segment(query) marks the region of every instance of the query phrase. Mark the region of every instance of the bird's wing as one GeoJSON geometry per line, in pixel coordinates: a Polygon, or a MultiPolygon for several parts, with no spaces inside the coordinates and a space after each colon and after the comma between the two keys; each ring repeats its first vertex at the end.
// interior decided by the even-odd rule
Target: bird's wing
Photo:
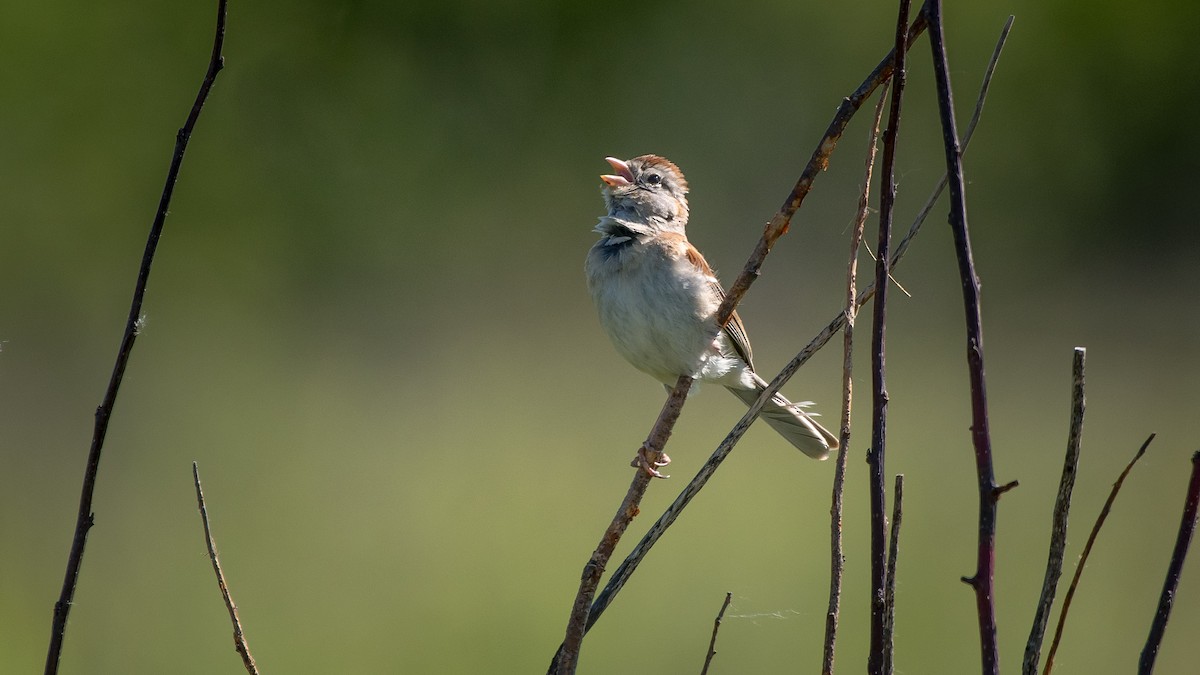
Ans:
{"type": "MultiPolygon", "coordinates": [[[[749,340],[743,323],[735,309],[730,319],[723,329],[723,333],[727,336],[738,356],[753,370],[752,352],[749,340]]],[[[696,248],[685,241],[685,253],[688,260],[698,269],[705,273],[709,280],[710,288],[723,303],[726,293],[707,262],[696,248]]]]}

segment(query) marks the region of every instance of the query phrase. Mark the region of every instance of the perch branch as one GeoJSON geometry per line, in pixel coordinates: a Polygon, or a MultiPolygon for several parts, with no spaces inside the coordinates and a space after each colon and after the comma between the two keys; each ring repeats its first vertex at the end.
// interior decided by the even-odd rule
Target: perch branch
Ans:
{"type": "Polygon", "coordinates": [[[1069,513],[1080,453],[1081,434],[1086,404],[1085,391],[1085,363],[1086,349],[1076,346],[1073,357],[1072,407],[1066,454],[1058,494],[1053,512],[1050,548],[1043,585],[1033,624],[1024,655],[1023,675],[1036,675],[1038,663],[1049,616],[1062,570],[1065,553],[1069,513]]]}
{"type": "Polygon", "coordinates": [[[1081,576],[1096,539],[1128,474],[1144,454],[1156,435],[1151,434],[1142,445],[1121,473],[1112,488],[1094,524],[1081,554],[1063,602],[1055,632],[1043,671],[1043,675],[1050,675],[1054,664],[1054,660],[1064,629],[1067,616],[1081,576]]]}
{"type": "Polygon", "coordinates": [[[884,482],[888,396],[886,388],[886,304],[889,286],[892,229],[895,201],[895,158],[904,89],[906,82],[906,30],[910,6],[910,0],[900,0],[894,48],[895,58],[888,123],[883,135],[881,191],[877,252],[871,347],[872,381],[872,431],[871,444],[866,457],[868,465],[868,489],[870,504],[870,532],[871,622],[868,672],[874,675],[884,675],[887,661],[885,588],[886,584],[886,490],[884,482]]]}
{"type": "Polygon", "coordinates": [[[1180,575],[1197,522],[1197,511],[1200,504],[1200,450],[1191,457],[1192,466],[1191,475],[1185,498],[1185,503],[1177,538],[1156,612],[1147,641],[1140,657],[1138,675],[1148,675],[1152,673],[1155,660],[1162,641],[1175,597],[1180,575]]]}
{"type": "Polygon", "coordinates": [[[858,251],[869,210],[869,197],[880,125],[887,98],[888,83],[885,83],[880,91],[869,136],[865,173],[851,236],[849,259],[847,266],[846,297],[844,313],[846,320],[843,336],[843,359],[842,402],[838,452],[835,460],[831,510],[831,565],[830,588],[823,649],[822,675],[832,675],[840,610],[840,599],[844,566],[842,526],[845,475],[851,431],[853,345],[855,320],[857,315],[856,292],[858,251]]]}
{"type": "Polygon", "coordinates": [[[225,606],[230,616],[234,631],[233,635],[236,650],[241,657],[245,668],[250,675],[258,675],[259,672],[246,642],[236,606],[233,601],[220,565],[216,549],[215,541],[211,531],[206,505],[203,493],[197,463],[193,461],[193,473],[198,505],[202,521],[208,554],[215,573],[225,606]]]}
{"type": "MultiPolygon", "coordinates": [[[[551,666],[551,672],[556,672],[560,675],[573,675],[577,667],[582,640],[587,630],[589,614],[593,598],[604,570],[622,534],[639,511],[639,505],[652,477],[645,471],[637,470],[624,499],[582,572],[580,586],[569,618],[565,639],[551,666]]],[[[643,447],[654,457],[661,455],[686,400],[692,381],[689,376],[681,376],[668,396],[661,413],[643,447]]]]}
{"type": "Polygon", "coordinates": [[[894,657],[895,595],[896,573],[898,554],[898,543],[902,518],[903,488],[904,478],[903,474],[897,474],[895,478],[893,508],[884,593],[885,603],[884,644],[883,672],[893,673],[894,657]]]}
{"type": "Polygon", "coordinates": [[[135,285],[130,310],[111,376],[101,404],[96,410],[93,435],[87,459],[75,529],[60,596],[54,606],[51,634],[44,673],[51,675],[58,671],[68,617],[71,609],[89,531],[94,523],[92,504],[101,453],[121,382],[142,322],[141,310],[152,263],[188,142],[214,82],[224,63],[222,52],[225,29],[227,0],[218,0],[215,34],[211,55],[206,73],[185,123],[177,134],[172,158],[165,183],[148,237],[135,285]]]}
{"type": "Polygon", "coordinates": [[[982,672],[986,675],[999,675],[994,588],[995,540],[997,508],[1000,491],[995,482],[987,406],[979,284],[971,250],[965,202],[965,184],[945,44],[940,0],[930,0],[926,6],[930,28],[930,40],[951,197],[949,220],[954,236],[966,316],[967,356],[972,406],[972,433],[980,499],[978,533],[977,567],[973,576],[965,580],[975,591],[980,635],[982,672]]]}
{"type": "Polygon", "coordinates": [[[727,592],[721,608],[716,616],[705,661],[700,675],[707,675],[711,663],[716,654],[715,646],[719,630],[725,613],[731,602],[732,592],[727,592]]]}

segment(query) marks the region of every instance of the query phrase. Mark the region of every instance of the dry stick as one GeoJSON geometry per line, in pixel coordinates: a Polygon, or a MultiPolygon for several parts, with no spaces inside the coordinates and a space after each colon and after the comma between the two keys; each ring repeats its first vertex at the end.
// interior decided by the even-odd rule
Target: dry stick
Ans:
{"type": "Polygon", "coordinates": [[[897,474],[895,478],[893,508],[885,584],[885,620],[884,643],[885,647],[883,665],[884,672],[893,673],[894,655],[895,596],[896,571],[898,554],[898,543],[902,517],[903,488],[904,478],[903,474],[897,474]]]}
{"type": "Polygon", "coordinates": [[[854,327],[857,310],[856,297],[857,259],[866,219],[869,212],[869,196],[879,130],[889,85],[885,83],[881,90],[870,131],[863,187],[859,199],[850,245],[849,261],[847,267],[847,289],[844,313],[846,320],[843,336],[843,354],[842,405],[838,452],[835,462],[832,493],[831,518],[831,569],[829,601],[826,620],[822,667],[822,675],[832,675],[840,607],[840,598],[844,565],[842,527],[844,483],[851,429],[853,341],[854,327]]]}
{"type": "MultiPolygon", "coordinates": [[[[743,269],[729,290],[714,319],[722,327],[729,321],[737,304],[760,273],[761,266],[773,245],[787,230],[792,218],[808,193],[817,175],[828,166],[828,160],[844,130],[865,99],[891,75],[893,57],[889,54],[850,97],[844,99],[808,164],[782,207],[767,224],[763,234],[743,269]]],[[[574,672],[582,639],[608,603],[602,596],[589,611],[588,605],[612,550],[637,509],[648,482],[639,474],[634,479],[620,509],[585,568],[569,622],[566,637],[553,658],[548,673],[568,675],[574,672]]],[[[692,379],[681,376],[655,426],[656,432],[661,426],[668,437],[683,404],[692,379]]],[[[773,382],[750,409],[739,425],[743,427],[737,434],[737,440],[790,374],[778,382],[773,382]]],[[[924,30],[924,18],[918,17],[909,30],[909,44],[924,30]]],[[[714,462],[715,454],[706,465],[714,470],[735,443],[736,438],[714,462]]],[[[662,452],[662,445],[654,445],[648,440],[644,447],[649,451],[652,459],[662,452]]],[[[613,587],[614,576],[605,591],[613,587]]],[[[614,591],[626,581],[622,578],[614,591]]]]}
{"type": "Polygon", "coordinates": [[[1196,451],[1191,458],[1192,470],[1177,538],[1156,612],[1146,644],[1140,656],[1138,675],[1150,675],[1168,622],[1183,565],[1197,522],[1197,512],[1200,505],[1200,451],[1196,451]]]}
{"type": "Polygon", "coordinates": [[[215,541],[211,531],[206,505],[202,489],[197,463],[193,461],[193,473],[199,509],[202,521],[208,553],[214,570],[223,599],[233,625],[235,648],[241,657],[247,672],[253,675],[258,675],[258,671],[245,639],[237,609],[233,601],[221,568],[216,551],[215,541]]]}
{"type": "Polygon", "coordinates": [[[876,295],[874,299],[871,348],[872,378],[872,439],[867,455],[870,513],[871,629],[867,671],[873,675],[884,675],[887,661],[885,588],[886,582],[886,499],[884,482],[888,396],[886,389],[886,303],[889,287],[889,261],[891,253],[891,233],[894,216],[895,190],[895,157],[901,114],[902,97],[906,81],[906,34],[910,4],[910,0],[900,0],[895,41],[895,59],[888,124],[883,134],[883,144],[880,213],[876,259],[876,295]]]}
{"type": "Polygon", "coordinates": [[[94,522],[92,504],[101,453],[118,392],[133,346],[142,324],[141,309],[153,258],[164,224],[170,201],[189,139],[217,75],[223,67],[222,49],[225,30],[227,0],[218,0],[217,18],[213,48],[207,71],[184,126],[178,131],[173,154],[166,180],[149,234],[135,285],[131,306],[113,370],[101,405],[96,409],[94,430],[86,466],[76,524],[60,596],[55,604],[48,652],[44,672],[48,675],[57,673],[61,656],[67,621],[79,575],[88,533],[94,522]]]}
{"type": "MultiPolygon", "coordinates": [[[[651,549],[708,481],[757,416],[765,402],[776,392],[818,351],[845,325],[846,315],[843,311],[833,318],[776,376],[756,401],[733,428],[699,471],[643,537],[613,574],[602,591],[598,594],[589,614],[586,630],[591,628],[616,596],[651,549]]],[[[918,233],[948,180],[944,175],[941,181],[911,225],[906,235],[900,242],[890,263],[893,270],[907,251],[911,241],[918,233]]],[[[976,104],[975,114],[963,142],[964,150],[972,135],[985,101],[992,73],[1000,52],[998,44],[976,104]]],[[[873,283],[857,295],[856,304],[860,308],[874,296],[875,287],[873,283]]],[[[925,26],[919,16],[912,26],[925,26]]],[[[910,31],[910,45],[914,35],[910,31]]]]}
{"type": "Polygon", "coordinates": [[[951,199],[949,220],[954,236],[966,314],[967,354],[972,406],[972,433],[980,499],[978,534],[977,568],[973,576],[963,580],[975,589],[980,636],[982,672],[986,675],[995,675],[999,673],[994,588],[995,540],[997,506],[1000,493],[1017,485],[1011,483],[1002,488],[995,484],[987,408],[979,282],[972,257],[966,211],[963,173],[944,38],[940,0],[930,0],[927,6],[931,48],[937,89],[951,199]]]}
{"type": "Polygon", "coordinates": [[[1086,349],[1076,346],[1073,357],[1072,408],[1066,454],[1058,494],[1053,512],[1050,548],[1043,585],[1033,624],[1024,655],[1023,675],[1036,675],[1040,653],[1050,612],[1062,570],[1065,553],[1069,513],[1080,453],[1080,443],[1086,403],[1084,388],[1085,382],[1085,363],[1086,349]]]}
{"type": "Polygon", "coordinates": [[[723,603],[714,621],[714,625],[705,661],[700,675],[707,675],[712,660],[716,654],[715,646],[719,629],[724,615],[731,602],[732,592],[727,592],[723,603]]]}
{"type": "Polygon", "coordinates": [[[1076,566],[1074,574],[1063,602],[1055,632],[1043,671],[1043,675],[1050,675],[1054,664],[1054,660],[1064,629],[1066,619],[1082,573],[1098,534],[1106,519],[1127,475],[1144,454],[1156,435],[1151,433],[1121,473],[1112,488],[1089,535],[1076,566]]]}
{"type": "MultiPolygon", "coordinates": [[[[564,640],[551,665],[550,672],[562,675],[573,675],[577,666],[582,640],[587,631],[589,612],[601,576],[622,534],[639,511],[639,505],[652,477],[646,471],[638,470],[618,510],[583,570],[579,589],[573,605],[564,640]]],[[[686,400],[692,381],[689,376],[681,376],[668,396],[661,413],[643,447],[648,451],[647,460],[653,462],[660,457],[686,400]]]]}

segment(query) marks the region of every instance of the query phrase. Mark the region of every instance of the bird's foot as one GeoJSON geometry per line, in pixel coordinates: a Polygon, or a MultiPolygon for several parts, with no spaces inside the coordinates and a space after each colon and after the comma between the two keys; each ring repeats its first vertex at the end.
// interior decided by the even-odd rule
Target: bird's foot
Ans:
{"type": "Polygon", "coordinates": [[[664,479],[668,478],[671,476],[661,473],[658,469],[667,465],[672,461],[666,453],[653,451],[643,445],[638,451],[635,457],[631,462],[632,467],[639,468],[647,473],[650,477],[664,479]]]}

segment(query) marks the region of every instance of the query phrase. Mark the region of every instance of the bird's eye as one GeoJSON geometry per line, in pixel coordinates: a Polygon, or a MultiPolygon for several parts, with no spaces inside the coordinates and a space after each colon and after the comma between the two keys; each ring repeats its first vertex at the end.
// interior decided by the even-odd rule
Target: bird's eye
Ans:
{"type": "Polygon", "coordinates": [[[656,173],[647,174],[646,181],[651,184],[654,185],[660,184],[662,180],[662,176],[656,173]]]}

